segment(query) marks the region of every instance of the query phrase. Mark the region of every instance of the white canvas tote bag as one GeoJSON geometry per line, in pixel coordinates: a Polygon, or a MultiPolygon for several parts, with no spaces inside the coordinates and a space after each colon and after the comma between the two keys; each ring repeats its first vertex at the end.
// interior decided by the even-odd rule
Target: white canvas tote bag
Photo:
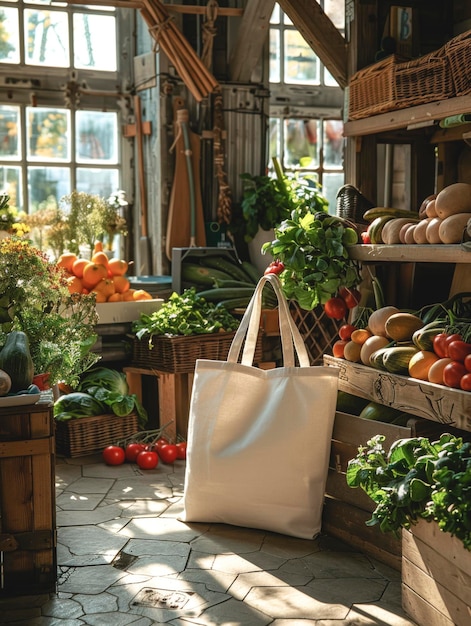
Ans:
{"type": "Polygon", "coordinates": [[[190,406],[187,457],[184,492],[184,509],[181,520],[191,522],[217,522],[272,531],[302,538],[314,538],[320,531],[323,505],[338,387],[338,368],[311,365],[303,340],[292,318],[277,275],[270,274],[261,278],[234,338],[226,361],[197,360],[190,406]],[[252,365],[260,323],[262,289],[269,282],[277,295],[283,360],[282,367],[264,371],[252,365]]]}

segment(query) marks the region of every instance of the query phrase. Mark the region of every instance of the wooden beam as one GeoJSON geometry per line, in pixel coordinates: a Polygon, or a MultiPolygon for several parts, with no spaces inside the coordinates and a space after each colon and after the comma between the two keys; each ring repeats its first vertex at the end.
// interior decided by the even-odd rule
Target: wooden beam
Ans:
{"type": "Polygon", "coordinates": [[[317,1],[309,0],[277,0],[280,7],[289,17],[295,26],[307,42],[342,88],[347,87],[347,46],[344,38],[324,12],[317,1]]]}
{"type": "Polygon", "coordinates": [[[253,71],[261,56],[263,48],[268,40],[269,26],[269,22],[275,4],[275,0],[249,0],[245,9],[241,23],[238,30],[237,40],[231,53],[229,61],[229,70],[230,80],[238,82],[249,82],[253,71]]]}

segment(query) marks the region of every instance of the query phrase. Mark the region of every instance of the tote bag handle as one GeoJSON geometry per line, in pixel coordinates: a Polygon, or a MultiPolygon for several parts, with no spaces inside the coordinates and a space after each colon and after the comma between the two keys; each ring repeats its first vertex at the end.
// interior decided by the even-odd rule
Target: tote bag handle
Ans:
{"type": "Polygon", "coordinates": [[[282,291],[280,280],[276,274],[268,274],[261,277],[234,337],[227,358],[227,362],[238,362],[243,345],[241,364],[249,366],[253,365],[254,354],[259,331],[262,306],[262,292],[266,283],[270,283],[277,297],[278,303],[279,326],[281,339],[283,362],[283,367],[295,367],[295,351],[301,367],[310,367],[309,357],[302,337],[290,313],[287,301],[282,291]]]}

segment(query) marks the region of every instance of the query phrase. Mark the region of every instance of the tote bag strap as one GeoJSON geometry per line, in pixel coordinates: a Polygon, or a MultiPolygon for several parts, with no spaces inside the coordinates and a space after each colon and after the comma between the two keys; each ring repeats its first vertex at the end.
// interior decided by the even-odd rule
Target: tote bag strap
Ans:
{"type": "Polygon", "coordinates": [[[282,349],[283,367],[295,367],[295,351],[301,367],[310,367],[309,357],[302,337],[290,313],[287,301],[282,291],[280,280],[276,274],[268,274],[261,277],[235,335],[230,348],[227,360],[229,362],[238,362],[244,344],[241,361],[242,365],[252,365],[259,331],[262,306],[262,292],[266,283],[270,283],[277,297],[280,333],[282,349]]]}

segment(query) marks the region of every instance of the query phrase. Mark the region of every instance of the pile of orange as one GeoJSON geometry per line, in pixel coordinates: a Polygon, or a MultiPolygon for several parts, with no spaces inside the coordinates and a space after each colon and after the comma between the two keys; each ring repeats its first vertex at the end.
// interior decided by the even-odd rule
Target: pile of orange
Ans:
{"type": "Polygon", "coordinates": [[[107,254],[96,246],[90,259],[81,258],[72,253],[63,253],[57,261],[57,265],[66,271],[69,293],[95,294],[97,303],[139,301],[152,299],[152,295],[142,289],[132,289],[126,274],[129,265],[127,261],[117,258],[108,259],[107,254]]]}

